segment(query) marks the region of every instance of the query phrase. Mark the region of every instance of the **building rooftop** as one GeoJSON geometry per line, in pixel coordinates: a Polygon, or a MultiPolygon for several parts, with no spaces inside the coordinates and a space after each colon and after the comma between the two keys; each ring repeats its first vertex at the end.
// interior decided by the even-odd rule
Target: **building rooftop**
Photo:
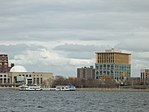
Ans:
{"type": "Polygon", "coordinates": [[[121,54],[132,55],[129,53],[125,53],[118,50],[116,50],[113,48],[109,49],[104,51],[106,52],[94,52],[97,54],[103,54],[112,53],[117,54],[121,54]]]}
{"type": "Polygon", "coordinates": [[[113,52],[94,52],[97,54],[105,54],[110,53],[117,54],[121,54],[132,55],[129,53],[124,53],[115,51],[113,52]]]}

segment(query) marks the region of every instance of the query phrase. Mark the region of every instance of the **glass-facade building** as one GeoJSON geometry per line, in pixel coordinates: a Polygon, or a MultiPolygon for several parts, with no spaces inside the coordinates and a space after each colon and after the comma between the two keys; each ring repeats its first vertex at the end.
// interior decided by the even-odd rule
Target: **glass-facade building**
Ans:
{"type": "Polygon", "coordinates": [[[125,78],[129,78],[131,75],[131,65],[130,60],[131,62],[130,58],[131,54],[118,52],[113,51],[109,51],[107,52],[96,52],[96,58],[95,69],[95,73],[96,79],[100,79],[100,77],[105,75],[107,76],[111,76],[115,79],[117,80],[125,78]]]}

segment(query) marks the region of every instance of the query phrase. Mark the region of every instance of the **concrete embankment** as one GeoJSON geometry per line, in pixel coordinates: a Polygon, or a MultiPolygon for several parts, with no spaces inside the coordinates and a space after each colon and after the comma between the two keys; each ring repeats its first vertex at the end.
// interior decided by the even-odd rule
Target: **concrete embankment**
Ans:
{"type": "Polygon", "coordinates": [[[0,90],[19,90],[19,88],[17,87],[0,87],[0,90]]]}
{"type": "Polygon", "coordinates": [[[80,91],[93,91],[106,92],[149,92],[149,89],[136,89],[128,88],[130,89],[126,88],[127,89],[123,88],[78,88],[75,90],[80,91]]]}

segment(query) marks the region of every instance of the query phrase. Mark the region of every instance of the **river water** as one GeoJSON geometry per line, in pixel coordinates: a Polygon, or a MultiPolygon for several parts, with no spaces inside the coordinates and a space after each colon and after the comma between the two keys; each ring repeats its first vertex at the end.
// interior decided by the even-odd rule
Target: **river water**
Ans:
{"type": "Polygon", "coordinates": [[[103,92],[95,91],[97,92],[83,91],[25,91],[5,90],[0,90],[0,112],[149,112],[149,93],[147,92],[103,92]]]}

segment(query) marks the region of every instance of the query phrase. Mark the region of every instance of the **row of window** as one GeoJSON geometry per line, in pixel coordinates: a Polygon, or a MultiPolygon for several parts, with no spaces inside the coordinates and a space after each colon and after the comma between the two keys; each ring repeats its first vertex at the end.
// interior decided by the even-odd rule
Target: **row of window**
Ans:
{"type": "MultiPolygon", "coordinates": [[[[111,76],[116,80],[117,80],[121,78],[122,77],[117,76],[113,77],[115,76],[111,76]]],[[[96,79],[100,79],[100,77],[96,76],[96,79]]],[[[124,79],[123,77],[122,79],[124,79]]]]}
{"type": "Polygon", "coordinates": [[[141,75],[149,75],[149,73],[147,73],[141,72],[141,75]]]}
{"type": "Polygon", "coordinates": [[[31,74],[27,75],[29,74],[26,75],[22,74],[24,75],[20,75],[18,76],[30,77],[31,77],[31,74]]]}
{"type": "MultiPolygon", "coordinates": [[[[119,71],[121,72],[117,71],[113,72],[115,71],[99,71],[101,72],[97,71],[96,70],[96,75],[101,75],[105,74],[109,75],[114,74],[123,74],[125,72],[119,71]]],[[[126,74],[130,75],[130,72],[126,72],[126,74]]]]}
{"type": "Polygon", "coordinates": [[[114,63],[114,60],[109,60],[111,59],[105,60],[100,60],[102,59],[98,60],[98,63],[114,63]]]}
{"type": "Polygon", "coordinates": [[[7,77],[7,75],[0,75],[0,77],[7,77]]]}
{"type": "Polygon", "coordinates": [[[3,78],[5,79],[1,78],[0,79],[0,83],[10,83],[10,79],[8,78],[3,78]]]}
{"type": "Polygon", "coordinates": [[[114,65],[116,66],[112,65],[108,65],[104,64],[106,65],[102,65],[98,66],[97,64],[96,69],[131,69],[131,67],[130,66],[122,65],[114,65]]]}
{"type": "MultiPolygon", "coordinates": [[[[32,76],[31,74],[28,74],[24,75],[26,74],[21,75],[21,74],[19,76],[29,77],[33,77],[32,76]]],[[[39,75],[33,75],[35,76],[39,76],[39,75]]],[[[40,75],[40,77],[41,76],[43,75],[40,75]]]]}
{"type": "Polygon", "coordinates": [[[146,75],[143,73],[141,73],[141,78],[144,79],[148,79],[149,77],[149,75],[147,73],[146,75]]]}

